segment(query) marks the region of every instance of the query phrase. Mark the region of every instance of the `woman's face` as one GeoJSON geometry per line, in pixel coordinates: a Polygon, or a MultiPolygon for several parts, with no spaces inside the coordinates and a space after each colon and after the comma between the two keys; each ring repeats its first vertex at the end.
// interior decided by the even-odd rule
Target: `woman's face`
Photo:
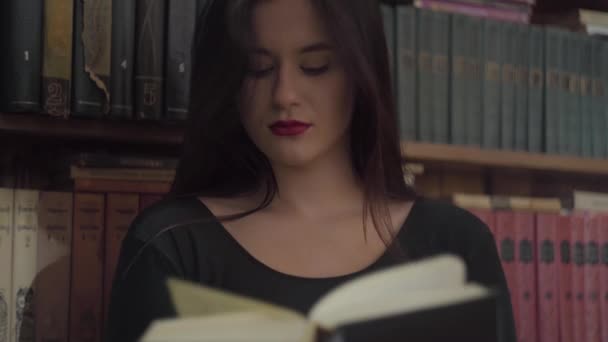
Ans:
{"type": "Polygon", "coordinates": [[[262,0],[255,5],[253,15],[254,48],[250,52],[249,71],[243,86],[241,104],[241,120],[250,138],[269,159],[273,165],[302,166],[333,153],[349,153],[349,130],[352,113],[352,96],[342,64],[332,46],[332,42],[310,0],[262,0]]]}

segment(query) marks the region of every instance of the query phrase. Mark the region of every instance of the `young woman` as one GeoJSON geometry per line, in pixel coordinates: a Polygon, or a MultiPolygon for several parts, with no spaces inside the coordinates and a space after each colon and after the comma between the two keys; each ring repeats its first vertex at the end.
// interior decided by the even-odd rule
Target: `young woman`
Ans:
{"type": "Polygon", "coordinates": [[[174,315],[164,284],[166,276],[175,276],[290,307],[305,313],[322,294],[349,279],[380,268],[441,253],[455,253],[466,261],[469,279],[501,290],[498,316],[500,341],[514,341],[513,317],[505,280],[491,233],[477,218],[462,209],[418,197],[403,181],[396,116],[382,22],[376,0],[210,0],[195,41],[191,118],[172,195],[141,214],[132,226],[124,242],[114,284],[106,336],[108,341],[134,341],[153,319],[174,315]]]}

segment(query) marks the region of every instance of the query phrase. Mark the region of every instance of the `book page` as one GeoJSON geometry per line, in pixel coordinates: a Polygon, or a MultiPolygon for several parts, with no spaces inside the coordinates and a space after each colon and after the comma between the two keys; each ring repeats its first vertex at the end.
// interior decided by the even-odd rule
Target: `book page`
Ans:
{"type": "MultiPolygon", "coordinates": [[[[421,304],[415,298],[431,291],[444,290],[453,289],[463,289],[466,278],[466,272],[464,262],[458,257],[446,255],[392,267],[358,278],[338,287],[319,300],[310,311],[309,318],[325,327],[330,328],[339,322],[381,312],[407,308],[411,306],[419,308],[421,304]]],[[[429,305],[439,304],[431,301],[429,305]]]]}
{"type": "Polygon", "coordinates": [[[256,312],[231,313],[200,317],[160,320],[152,324],[140,342],[164,342],[168,341],[179,342],[238,342],[242,341],[253,342],[313,342],[317,330],[310,322],[300,319],[275,319],[256,312]]]}
{"type": "Polygon", "coordinates": [[[171,297],[177,313],[179,317],[186,317],[212,315],[225,313],[249,311],[253,311],[271,318],[282,319],[296,319],[303,320],[307,319],[295,311],[265,302],[230,293],[202,285],[172,278],[168,280],[168,286],[171,297]]]}

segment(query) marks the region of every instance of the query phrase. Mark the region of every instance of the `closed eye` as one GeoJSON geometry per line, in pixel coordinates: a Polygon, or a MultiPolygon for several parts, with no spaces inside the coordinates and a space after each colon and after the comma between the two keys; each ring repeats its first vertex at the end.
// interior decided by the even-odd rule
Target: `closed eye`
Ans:
{"type": "Polygon", "coordinates": [[[301,66],[301,70],[306,74],[312,76],[316,76],[321,75],[328,71],[329,69],[329,64],[326,64],[321,66],[315,67],[309,67],[301,66]]]}

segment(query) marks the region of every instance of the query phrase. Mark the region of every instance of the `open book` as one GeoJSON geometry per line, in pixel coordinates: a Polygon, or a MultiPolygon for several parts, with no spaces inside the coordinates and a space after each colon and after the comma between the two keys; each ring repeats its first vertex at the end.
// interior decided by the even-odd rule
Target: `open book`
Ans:
{"type": "Polygon", "coordinates": [[[170,278],[168,285],[172,299],[179,317],[155,321],[146,332],[141,341],[148,342],[265,341],[330,342],[337,341],[481,341],[485,342],[496,341],[496,318],[495,295],[491,290],[475,284],[467,284],[464,263],[457,257],[445,255],[392,267],[367,274],[347,282],[331,291],[317,302],[306,316],[286,308],[204,286],[170,278]]]}

